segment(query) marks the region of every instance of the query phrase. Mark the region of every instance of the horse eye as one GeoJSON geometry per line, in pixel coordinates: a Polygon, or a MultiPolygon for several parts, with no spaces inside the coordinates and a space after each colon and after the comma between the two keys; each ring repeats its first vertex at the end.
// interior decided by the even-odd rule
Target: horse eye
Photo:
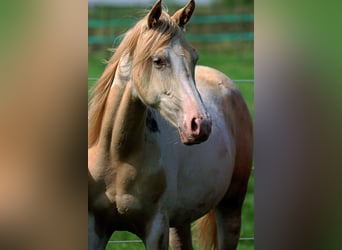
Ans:
{"type": "Polygon", "coordinates": [[[164,61],[159,57],[155,57],[152,59],[154,66],[155,64],[156,68],[160,68],[165,65],[164,61]]]}

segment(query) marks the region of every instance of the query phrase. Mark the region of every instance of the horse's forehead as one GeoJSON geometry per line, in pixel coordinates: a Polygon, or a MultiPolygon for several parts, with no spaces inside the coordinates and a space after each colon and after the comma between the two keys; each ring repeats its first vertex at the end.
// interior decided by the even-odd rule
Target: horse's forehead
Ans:
{"type": "Polygon", "coordinates": [[[170,44],[170,48],[177,54],[179,55],[183,55],[187,52],[191,54],[195,53],[193,49],[187,41],[183,38],[179,37],[175,37],[175,38],[171,40],[170,44]]]}

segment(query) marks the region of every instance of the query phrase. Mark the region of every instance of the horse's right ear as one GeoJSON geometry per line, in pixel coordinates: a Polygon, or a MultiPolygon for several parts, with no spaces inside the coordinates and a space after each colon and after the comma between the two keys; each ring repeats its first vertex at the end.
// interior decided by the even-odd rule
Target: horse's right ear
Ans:
{"type": "Polygon", "coordinates": [[[176,12],[172,17],[173,20],[177,23],[180,28],[184,29],[184,28],[186,24],[190,19],[193,13],[195,8],[195,4],[194,0],[189,0],[189,1],[186,6],[176,12]]]}
{"type": "Polygon", "coordinates": [[[158,0],[154,5],[148,15],[148,27],[151,28],[155,27],[161,15],[162,11],[161,0],[158,0]]]}

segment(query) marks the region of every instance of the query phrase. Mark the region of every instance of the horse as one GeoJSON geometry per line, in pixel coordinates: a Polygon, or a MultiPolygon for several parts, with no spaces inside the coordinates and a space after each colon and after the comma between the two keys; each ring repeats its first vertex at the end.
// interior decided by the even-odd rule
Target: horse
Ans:
{"type": "Polygon", "coordinates": [[[171,16],[163,8],[160,0],[158,0],[149,12],[128,31],[108,63],[105,70],[93,89],[88,114],[88,243],[89,249],[104,249],[109,239],[114,231],[129,231],[141,238],[147,250],[166,250],[170,244],[172,249],[193,249],[191,233],[191,224],[196,221],[199,245],[208,249],[236,249],[239,240],[241,223],[241,211],[251,170],[253,150],[252,121],[247,107],[239,90],[227,76],[213,68],[202,66],[196,66],[198,55],[195,49],[185,40],[184,29],[195,8],[195,2],[191,0],[171,16]]]}

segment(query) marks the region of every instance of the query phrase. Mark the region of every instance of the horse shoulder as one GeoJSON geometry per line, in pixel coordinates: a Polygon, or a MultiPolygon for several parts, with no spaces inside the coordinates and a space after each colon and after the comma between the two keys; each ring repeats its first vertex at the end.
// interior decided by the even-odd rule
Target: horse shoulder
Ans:
{"type": "Polygon", "coordinates": [[[217,70],[210,67],[204,66],[197,66],[195,74],[196,78],[196,83],[203,99],[208,107],[212,109],[213,114],[210,115],[214,116],[219,117],[225,125],[225,131],[231,131],[231,136],[235,139],[236,125],[237,125],[236,118],[236,111],[237,105],[241,105],[236,101],[242,100],[239,92],[236,87],[233,83],[231,79],[221,72],[217,70]]]}
{"type": "Polygon", "coordinates": [[[218,106],[217,108],[223,115],[226,122],[231,128],[234,138],[237,137],[242,140],[250,140],[252,136],[252,121],[246,104],[240,92],[229,77],[217,70],[206,66],[197,66],[195,75],[197,84],[201,94],[207,100],[209,107],[213,101],[214,105],[218,106]]]}

